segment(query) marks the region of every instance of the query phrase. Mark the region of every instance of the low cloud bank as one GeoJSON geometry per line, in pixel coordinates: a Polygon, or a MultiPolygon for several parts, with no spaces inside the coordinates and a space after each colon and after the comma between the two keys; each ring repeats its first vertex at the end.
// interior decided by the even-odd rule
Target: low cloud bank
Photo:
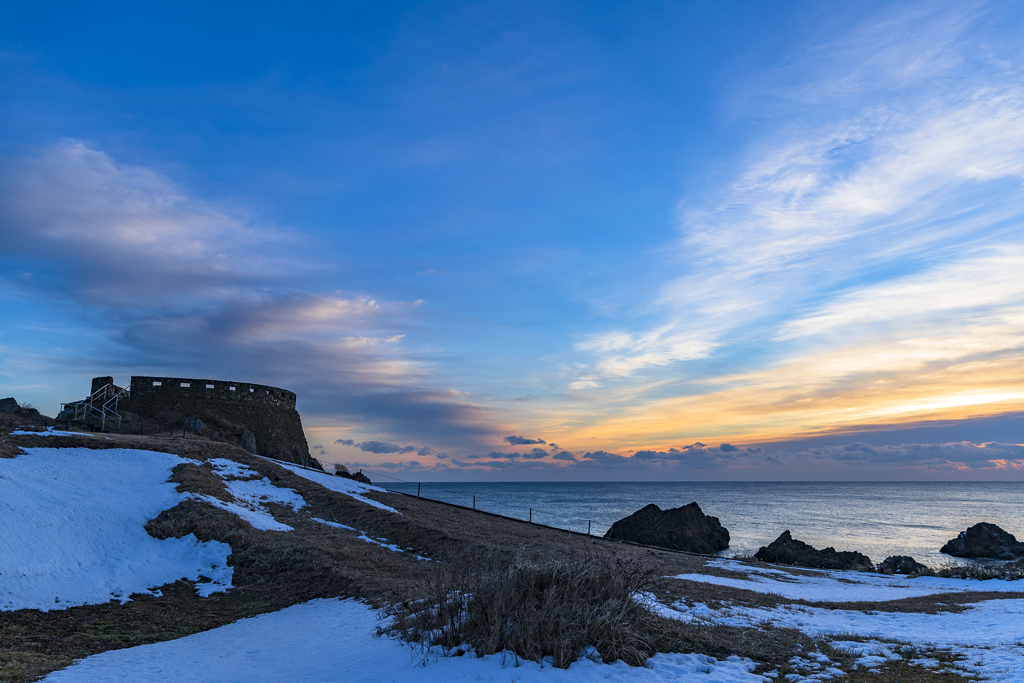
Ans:
{"type": "Polygon", "coordinates": [[[542,439],[532,439],[521,436],[507,436],[502,439],[512,445],[542,445],[547,443],[542,439]]]}
{"type": "Polygon", "coordinates": [[[351,439],[338,439],[333,443],[348,447],[357,448],[365,452],[377,454],[384,454],[397,453],[401,454],[414,453],[419,456],[426,456],[431,455],[436,458],[443,459],[448,457],[447,453],[437,451],[429,447],[419,447],[411,445],[402,446],[388,442],[370,440],[372,441],[356,442],[351,439]]]}
{"type": "Polygon", "coordinates": [[[971,473],[986,478],[1024,479],[1024,446],[994,442],[976,443],[962,442],[876,446],[860,443],[813,448],[796,451],[770,451],[762,447],[741,447],[726,443],[710,446],[700,443],[660,450],[643,450],[624,455],[601,450],[581,452],[552,451],[536,448],[523,452],[493,451],[456,458],[443,463],[432,464],[419,461],[399,461],[350,464],[361,467],[449,476],[472,475],[486,479],[487,473],[501,473],[502,479],[514,472],[538,478],[576,479],[672,477],[694,477],[704,479],[871,479],[883,475],[910,478],[940,478],[971,473]]]}

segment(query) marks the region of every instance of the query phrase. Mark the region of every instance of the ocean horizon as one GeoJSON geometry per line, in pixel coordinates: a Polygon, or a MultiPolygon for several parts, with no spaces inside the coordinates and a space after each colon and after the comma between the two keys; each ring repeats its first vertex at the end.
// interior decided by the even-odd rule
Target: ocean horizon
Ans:
{"type": "Polygon", "coordinates": [[[704,513],[718,518],[730,533],[730,547],[718,554],[724,557],[749,556],[787,530],[796,538],[817,547],[860,551],[877,563],[892,555],[908,555],[933,567],[974,562],[939,553],[943,544],[977,522],[992,522],[1019,538],[1024,538],[1024,484],[1017,482],[444,482],[418,483],[374,481],[376,485],[398,492],[429,498],[554,527],[601,536],[616,521],[653,502],[664,509],[697,502],[704,513]]]}

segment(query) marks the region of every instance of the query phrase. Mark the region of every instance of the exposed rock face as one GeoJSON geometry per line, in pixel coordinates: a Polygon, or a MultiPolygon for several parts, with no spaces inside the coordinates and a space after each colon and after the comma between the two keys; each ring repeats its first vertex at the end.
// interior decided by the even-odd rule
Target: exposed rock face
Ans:
{"type": "Polygon", "coordinates": [[[243,429],[241,437],[241,447],[253,454],[258,453],[255,437],[252,432],[247,429],[243,429]]]}
{"type": "Polygon", "coordinates": [[[958,557],[1009,560],[1024,556],[1024,543],[1020,542],[1012,535],[993,523],[979,523],[960,533],[958,537],[949,541],[939,550],[942,553],[958,557]]]}
{"type": "Polygon", "coordinates": [[[363,483],[368,485],[372,485],[371,480],[360,470],[354,474],[346,469],[342,469],[340,470],[336,470],[335,474],[338,476],[363,483]]]}
{"type": "Polygon", "coordinates": [[[656,504],[650,504],[629,516],[615,522],[603,537],[609,539],[627,541],[684,551],[710,554],[728,548],[730,535],[718,518],[705,515],[696,502],[683,507],[661,510],[656,504]]]}
{"type": "Polygon", "coordinates": [[[790,531],[786,530],[774,541],[766,547],[761,547],[755,555],[757,559],[767,562],[816,568],[848,570],[873,570],[874,566],[868,557],[858,552],[852,551],[837,552],[833,547],[818,550],[803,542],[792,538],[790,531]]]}
{"type": "Polygon", "coordinates": [[[44,416],[35,408],[24,408],[12,397],[0,399],[0,413],[11,418],[25,421],[37,425],[45,425],[52,424],[52,420],[44,416]]]}
{"type": "Polygon", "coordinates": [[[933,573],[931,569],[925,565],[919,563],[910,556],[890,556],[883,561],[879,567],[880,573],[889,574],[919,575],[923,574],[930,575],[933,573]]]}

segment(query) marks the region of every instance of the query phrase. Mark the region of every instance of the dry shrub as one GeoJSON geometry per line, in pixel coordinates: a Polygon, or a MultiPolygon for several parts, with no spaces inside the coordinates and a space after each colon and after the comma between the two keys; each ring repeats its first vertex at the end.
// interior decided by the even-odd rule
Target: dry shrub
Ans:
{"type": "Polygon", "coordinates": [[[0,458],[14,458],[23,453],[22,449],[18,446],[5,441],[0,440],[0,458]]]}
{"type": "Polygon", "coordinates": [[[547,658],[558,668],[566,668],[591,646],[605,663],[621,659],[632,666],[643,666],[652,652],[645,633],[650,632],[651,612],[632,597],[646,588],[650,574],[637,563],[584,557],[540,562],[523,561],[507,553],[475,554],[437,564],[437,570],[417,599],[400,601],[384,611],[391,621],[382,631],[423,647],[425,652],[434,647],[461,654],[461,647],[469,646],[480,656],[509,651],[522,658],[539,662],[547,658]]]}
{"type": "Polygon", "coordinates": [[[948,565],[935,571],[936,576],[947,578],[974,579],[983,581],[991,579],[1014,580],[1024,579],[1024,557],[1014,562],[993,562],[989,564],[957,565],[948,565]]]}

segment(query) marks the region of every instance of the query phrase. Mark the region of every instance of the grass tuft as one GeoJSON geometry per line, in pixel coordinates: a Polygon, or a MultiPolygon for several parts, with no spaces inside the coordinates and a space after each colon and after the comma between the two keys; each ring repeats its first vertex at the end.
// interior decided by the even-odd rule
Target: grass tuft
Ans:
{"type": "Polygon", "coordinates": [[[1013,562],[1001,562],[989,564],[963,565],[949,565],[936,570],[935,575],[940,577],[981,580],[997,579],[1008,580],[1017,580],[1024,579],[1024,558],[1013,562]]]}
{"type": "Polygon", "coordinates": [[[401,640],[423,646],[424,657],[432,647],[459,654],[470,648],[481,656],[509,651],[526,660],[551,662],[555,667],[565,668],[585,654],[609,663],[620,659],[633,666],[643,666],[653,650],[646,636],[654,615],[633,596],[647,587],[649,573],[635,562],[572,557],[563,561],[525,561],[508,553],[476,554],[438,563],[434,575],[426,581],[418,598],[402,600],[383,610],[390,620],[382,632],[399,636],[401,640]]]}

